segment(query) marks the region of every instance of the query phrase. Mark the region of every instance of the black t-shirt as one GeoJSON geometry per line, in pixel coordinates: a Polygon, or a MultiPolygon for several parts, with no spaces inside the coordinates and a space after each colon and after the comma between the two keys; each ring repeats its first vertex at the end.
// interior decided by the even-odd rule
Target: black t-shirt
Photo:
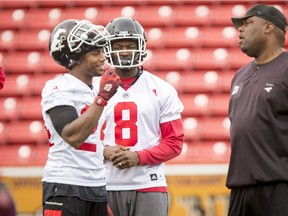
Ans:
{"type": "Polygon", "coordinates": [[[261,65],[256,65],[254,61],[245,66],[238,71],[232,81],[231,90],[231,96],[229,106],[229,116],[231,123],[231,147],[232,149],[226,185],[229,188],[252,185],[262,183],[281,181],[288,181],[288,52],[284,52],[269,63],[261,65]]]}

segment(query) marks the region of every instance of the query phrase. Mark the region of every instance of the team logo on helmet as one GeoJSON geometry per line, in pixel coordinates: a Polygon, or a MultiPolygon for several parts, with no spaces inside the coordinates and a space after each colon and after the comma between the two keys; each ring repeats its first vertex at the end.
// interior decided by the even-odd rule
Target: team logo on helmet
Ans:
{"type": "Polygon", "coordinates": [[[66,30],[61,28],[58,28],[53,37],[53,39],[51,43],[50,52],[51,53],[55,52],[56,51],[61,51],[65,46],[66,45],[62,44],[66,39],[66,37],[64,36],[60,36],[63,32],[64,34],[66,30]]]}

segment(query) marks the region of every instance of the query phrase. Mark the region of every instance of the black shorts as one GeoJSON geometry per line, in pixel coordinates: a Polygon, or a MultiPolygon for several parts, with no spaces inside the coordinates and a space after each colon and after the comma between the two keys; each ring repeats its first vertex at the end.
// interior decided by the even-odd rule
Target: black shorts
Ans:
{"type": "Polygon", "coordinates": [[[61,196],[58,196],[54,197],[50,197],[43,205],[43,216],[97,216],[106,216],[108,215],[107,210],[107,202],[94,202],[86,201],[82,200],[77,197],[61,196]]]}
{"type": "Polygon", "coordinates": [[[288,216],[288,206],[287,202],[288,198],[288,183],[283,183],[275,182],[273,183],[265,184],[256,186],[242,187],[231,189],[230,203],[228,212],[228,216],[288,216]]]}

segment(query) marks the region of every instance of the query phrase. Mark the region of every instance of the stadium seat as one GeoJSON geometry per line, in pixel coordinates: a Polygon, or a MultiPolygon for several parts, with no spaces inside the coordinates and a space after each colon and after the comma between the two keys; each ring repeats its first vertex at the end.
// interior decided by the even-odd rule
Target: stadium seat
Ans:
{"type": "Polygon", "coordinates": [[[240,68],[248,63],[254,59],[248,56],[244,53],[238,48],[234,48],[229,51],[229,58],[230,68],[236,70],[240,68]]]}
{"type": "Polygon", "coordinates": [[[67,73],[65,72],[69,71],[62,66],[56,63],[50,55],[49,52],[44,52],[41,56],[41,61],[40,59],[41,64],[41,68],[40,72],[47,73],[58,74],[63,73],[67,73]]]}
{"type": "Polygon", "coordinates": [[[184,143],[182,153],[177,157],[166,163],[171,164],[176,164],[174,163],[183,164],[196,164],[217,163],[227,163],[229,160],[231,151],[230,142],[228,141],[195,141],[193,142],[186,142],[184,143]]]}
{"type": "Polygon", "coordinates": [[[183,73],[182,78],[181,77],[183,91],[186,93],[197,93],[212,92],[221,91],[221,82],[219,76],[220,76],[219,72],[215,71],[195,71],[195,72],[191,70],[192,71],[187,71],[183,73]]]}
{"type": "Polygon", "coordinates": [[[213,70],[217,69],[222,70],[229,69],[230,65],[230,62],[228,61],[229,53],[227,49],[223,48],[208,48],[204,49],[193,49],[189,52],[191,52],[190,64],[193,69],[202,70],[213,70]]]}
{"type": "Polygon", "coordinates": [[[209,94],[183,94],[179,96],[184,106],[184,110],[182,114],[184,117],[203,116],[227,116],[228,114],[228,110],[229,94],[217,94],[213,95],[209,94]]]}
{"type": "Polygon", "coordinates": [[[47,143],[43,143],[42,145],[38,145],[36,146],[32,143],[28,143],[26,144],[12,145],[0,146],[0,167],[7,166],[44,166],[46,162],[49,148],[47,143]]]}
{"type": "Polygon", "coordinates": [[[207,118],[202,120],[200,124],[201,124],[201,133],[202,139],[207,140],[229,140],[230,138],[229,130],[230,124],[228,117],[215,117],[213,118],[207,118]]]}
{"type": "Polygon", "coordinates": [[[29,51],[31,52],[27,51],[18,52],[14,51],[16,52],[10,52],[4,55],[3,60],[2,59],[3,68],[5,68],[6,73],[14,73],[18,74],[39,72],[41,70],[41,66],[40,62],[41,58],[41,52],[29,51]]]}
{"type": "Polygon", "coordinates": [[[140,21],[143,26],[150,27],[161,27],[174,26],[174,19],[173,21],[174,13],[174,7],[168,4],[167,5],[163,4],[164,5],[157,5],[145,6],[137,7],[134,14],[131,12],[132,17],[140,21]]]}
{"type": "Polygon", "coordinates": [[[200,36],[201,43],[204,47],[211,48],[216,47],[214,48],[221,47],[234,47],[238,48],[239,34],[236,28],[232,27],[233,26],[215,27],[211,27],[207,26],[209,27],[202,27],[200,31],[201,31],[201,38],[200,36]]]}
{"type": "Polygon", "coordinates": [[[50,31],[45,29],[40,29],[42,30],[30,30],[32,31],[23,30],[19,31],[15,37],[14,45],[17,50],[32,51],[37,51],[35,50],[42,51],[48,51],[49,46],[50,31]]]}
{"type": "Polygon", "coordinates": [[[185,48],[192,47],[201,47],[202,45],[201,39],[202,37],[202,33],[200,28],[187,26],[188,27],[177,27],[155,28],[151,28],[146,30],[147,38],[148,38],[147,47],[152,49],[161,48],[180,48],[187,47],[185,48]]]}
{"type": "Polygon", "coordinates": [[[5,30],[0,33],[0,50],[7,51],[13,51],[17,49],[17,46],[15,46],[15,42],[17,41],[16,36],[17,38],[17,34],[16,30],[5,30]]]}
{"type": "Polygon", "coordinates": [[[171,70],[178,70],[182,71],[186,69],[186,70],[190,68],[191,60],[192,56],[189,49],[182,48],[184,49],[164,49],[158,50],[148,51],[148,56],[144,66],[145,67],[149,68],[151,70],[162,70],[166,71],[171,70]]]}
{"type": "Polygon", "coordinates": [[[39,1],[37,0],[21,1],[23,0],[14,1],[16,0],[12,1],[1,0],[0,3],[0,7],[3,11],[3,9],[7,10],[8,9],[25,8],[35,7],[37,6],[39,1]]]}
{"type": "Polygon", "coordinates": [[[5,85],[3,89],[1,91],[0,97],[16,97],[29,96],[31,95],[30,82],[29,76],[27,74],[13,75],[7,74],[6,77],[5,85]]]}
{"type": "Polygon", "coordinates": [[[182,93],[182,73],[178,71],[149,71],[158,77],[164,80],[169,83],[175,87],[179,94],[182,93]]]}
{"type": "Polygon", "coordinates": [[[237,3],[231,4],[222,4],[214,5],[211,7],[210,7],[212,19],[211,18],[211,23],[212,25],[221,26],[232,26],[231,17],[235,17],[244,15],[247,9],[248,9],[248,5],[244,2],[244,4],[239,2],[237,5],[237,3]]]}
{"type": "Polygon", "coordinates": [[[81,20],[84,19],[92,21],[96,23],[97,24],[101,24],[98,22],[102,21],[103,17],[102,10],[101,10],[95,6],[91,6],[89,7],[77,7],[73,8],[69,7],[62,10],[63,19],[77,19],[81,20]]]}
{"type": "Polygon", "coordinates": [[[3,121],[7,121],[16,120],[17,118],[17,98],[11,97],[0,97],[0,122],[3,121]]]}
{"type": "Polygon", "coordinates": [[[26,120],[28,121],[14,121],[7,123],[2,121],[2,125],[3,129],[2,136],[4,133],[4,139],[7,145],[15,145],[24,144],[28,143],[36,145],[40,143],[44,143],[47,142],[47,134],[46,130],[42,121],[30,121],[26,120]]]}
{"type": "Polygon", "coordinates": [[[26,97],[21,99],[17,101],[17,115],[19,120],[42,120],[41,105],[40,106],[41,101],[41,97],[39,96],[37,97],[26,97]]]}
{"type": "MultiPolygon", "coordinates": [[[[0,29],[5,30],[15,30],[21,28],[23,28],[26,21],[27,16],[26,11],[25,9],[20,9],[16,8],[14,9],[9,9],[1,10],[0,29]]],[[[2,1],[0,1],[0,2],[4,2],[2,1]]],[[[11,1],[6,1],[9,2],[11,1]]]]}
{"type": "Polygon", "coordinates": [[[207,25],[207,26],[211,25],[211,19],[213,19],[212,15],[210,11],[210,6],[205,4],[194,4],[175,6],[173,9],[173,22],[175,25],[186,26],[203,26],[207,25]]]}
{"type": "Polygon", "coordinates": [[[51,30],[60,22],[65,19],[63,16],[61,8],[34,8],[36,9],[32,9],[27,12],[27,15],[25,24],[25,28],[28,29],[32,29],[36,30],[45,29],[51,30]]]}
{"type": "Polygon", "coordinates": [[[196,141],[221,140],[229,140],[230,136],[229,131],[230,123],[227,117],[208,117],[204,118],[192,117],[187,117],[183,119],[184,131],[185,136],[184,137],[185,140],[196,141]]]}

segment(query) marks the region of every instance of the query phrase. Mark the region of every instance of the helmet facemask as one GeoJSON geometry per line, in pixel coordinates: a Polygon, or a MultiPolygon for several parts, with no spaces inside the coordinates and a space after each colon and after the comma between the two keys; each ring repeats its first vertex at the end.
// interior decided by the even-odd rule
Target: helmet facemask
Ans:
{"type": "Polygon", "coordinates": [[[108,61],[107,63],[111,66],[113,66],[117,68],[131,68],[141,66],[145,61],[145,57],[147,56],[146,49],[146,44],[145,40],[142,35],[135,35],[135,34],[132,36],[128,35],[124,35],[115,37],[110,37],[108,45],[104,47],[104,51],[106,55],[106,57],[108,61]],[[137,42],[137,49],[123,50],[113,50],[112,46],[113,42],[119,40],[136,40],[137,42]],[[127,52],[132,53],[126,58],[122,56],[121,56],[121,52],[127,52]]]}
{"type": "Polygon", "coordinates": [[[74,27],[71,31],[69,35],[68,34],[67,42],[71,52],[77,52],[78,49],[81,49],[82,45],[95,46],[98,48],[103,47],[106,45],[107,41],[108,40],[106,40],[109,35],[109,34],[106,29],[102,26],[98,25],[94,25],[88,21],[84,20],[82,20],[76,25],[74,27]]]}

